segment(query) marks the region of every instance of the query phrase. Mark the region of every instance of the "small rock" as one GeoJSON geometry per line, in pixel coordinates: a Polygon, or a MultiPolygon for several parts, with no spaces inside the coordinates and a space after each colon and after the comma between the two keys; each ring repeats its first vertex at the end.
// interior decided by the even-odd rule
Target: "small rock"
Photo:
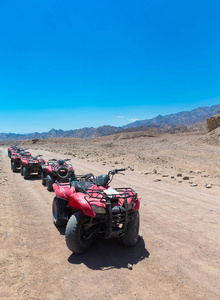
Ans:
{"type": "Polygon", "coordinates": [[[189,176],[185,176],[184,175],[183,180],[189,180],[190,179],[189,176]]]}
{"type": "Polygon", "coordinates": [[[178,183],[182,183],[181,179],[179,182],[178,180],[178,183]]]}
{"type": "Polygon", "coordinates": [[[189,185],[192,187],[195,187],[199,185],[195,183],[193,183],[189,185]]]}
{"type": "Polygon", "coordinates": [[[165,174],[163,175],[161,176],[163,177],[168,177],[170,176],[165,174]]]}
{"type": "Polygon", "coordinates": [[[206,184],[205,187],[208,188],[212,188],[212,185],[210,184],[206,184]]]}
{"type": "Polygon", "coordinates": [[[130,271],[131,270],[133,269],[133,265],[129,263],[128,263],[127,267],[130,271]]]}
{"type": "Polygon", "coordinates": [[[182,177],[182,175],[183,174],[179,173],[178,172],[177,177],[182,177]]]}
{"type": "Polygon", "coordinates": [[[171,178],[172,179],[174,179],[176,177],[172,175],[171,178]]]}
{"type": "Polygon", "coordinates": [[[200,170],[196,170],[195,173],[197,174],[201,174],[201,171],[200,170]]]}

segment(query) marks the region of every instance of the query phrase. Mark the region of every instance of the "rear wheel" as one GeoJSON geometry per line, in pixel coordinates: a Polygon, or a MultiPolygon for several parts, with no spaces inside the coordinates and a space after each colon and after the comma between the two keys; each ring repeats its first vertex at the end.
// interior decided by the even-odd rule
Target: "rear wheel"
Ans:
{"type": "Polygon", "coordinates": [[[24,179],[28,179],[29,173],[27,167],[23,167],[23,175],[24,179]]]}
{"type": "Polygon", "coordinates": [[[59,204],[57,197],[56,196],[53,200],[52,209],[53,221],[54,223],[57,227],[66,225],[67,221],[66,220],[62,218],[62,214],[60,209],[59,204]]]}
{"type": "Polygon", "coordinates": [[[88,229],[86,228],[86,224],[88,224],[89,220],[90,219],[86,216],[80,211],[72,215],[67,223],[65,235],[66,242],[68,249],[74,253],[83,253],[90,248],[91,244],[92,244],[93,240],[92,236],[88,237],[88,229]]]}
{"type": "Polygon", "coordinates": [[[57,171],[57,176],[62,179],[65,179],[69,177],[69,172],[67,168],[65,167],[59,167],[57,171]]]}
{"type": "Polygon", "coordinates": [[[53,186],[52,186],[54,182],[53,183],[53,179],[51,175],[47,175],[46,178],[46,186],[48,191],[53,191],[53,186]]]}
{"type": "Polygon", "coordinates": [[[140,221],[139,210],[136,215],[135,215],[133,220],[128,223],[127,226],[125,234],[122,237],[122,243],[127,246],[134,246],[137,242],[138,241],[139,225],[140,221]]]}
{"type": "Polygon", "coordinates": [[[43,172],[41,172],[41,177],[42,185],[45,186],[46,184],[46,179],[43,172]]]}

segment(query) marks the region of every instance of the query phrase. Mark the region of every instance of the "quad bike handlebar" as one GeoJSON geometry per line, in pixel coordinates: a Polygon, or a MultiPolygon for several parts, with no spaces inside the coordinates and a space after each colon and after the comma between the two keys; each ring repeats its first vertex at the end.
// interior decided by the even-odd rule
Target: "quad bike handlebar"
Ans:
{"type": "Polygon", "coordinates": [[[95,184],[100,185],[105,185],[109,184],[112,180],[114,175],[119,174],[125,175],[123,173],[119,173],[126,170],[125,168],[120,168],[122,169],[117,169],[111,170],[105,175],[101,175],[96,177],[92,174],[94,173],[89,173],[84,176],[83,175],[79,181],[88,181],[95,184]]]}
{"type": "Polygon", "coordinates": [[[117,173],[124,175],[123,173],[119,173],[125,171],[126,169],[127,168],[122,168],[120,169],[115,169],[108,172],[108,185],[112,180],[114,175],[119,174],[117,173]]]}
{"type": "MultiPolygon", "coordinates": [[[[71,187],[73,181],[75,187],[76,183],[78,181],[77,186],[81,186],[82,191],[84,188],[83,186],[89,183],[92,184],[99,186],[105,186],[109,185],[112,180],[113,180],[113,176],[117,174],[121,174],[124,175],[123,173],[119,173],[126,170],[126,168],[120,168],[122,169],[117,169],[111,170],[106,174],[95,177],[93,173],[89,173],[84,175],[80,175],[76,176],[76,179],[74,180],[71,178],[69,178],[68,182],[65,182],[70,184],[71,187]]],[[[56,180],[56,182],[59,186],[60,181],[61,180],[56,180]]],[[[64,179],[64,177],[61,178],[64,179]]],[[[86,191],[85,189],[84,192],[86,191]]]]}
{"type": "Polygon", "coordinates": [[[109,176],[110,174],[114,175],[118,173],[126,170],[126,168],[122,168],[120,169],[115,169],[108,172],[109,176]]]}
{"type": "MultiPolygon", "coordinates": [[[[48,162],[56,162],[60,160],[54,158],[53,159],[49,159],[48,162]]],[[[61,159],[64,161],[68,161],[72,160],[68,158],[66,159],[61,159]]]]}
{"type": "Polygon", "coordinates": [[[41,154],[34,156],[33,159],[36,159],[42,157],[44,155],[39,155],[41,154]]]}

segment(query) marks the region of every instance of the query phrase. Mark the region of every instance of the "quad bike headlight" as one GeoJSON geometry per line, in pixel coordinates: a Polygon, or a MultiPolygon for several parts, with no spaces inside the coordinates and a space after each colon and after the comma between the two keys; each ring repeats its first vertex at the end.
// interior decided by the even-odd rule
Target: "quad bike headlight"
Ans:
{"type": "Polygon", "coordinates": [[[106,211],[104,207],[100,207],[95,205],[91,205],[94,210],[96,214],[106,214],[106,211]]]}

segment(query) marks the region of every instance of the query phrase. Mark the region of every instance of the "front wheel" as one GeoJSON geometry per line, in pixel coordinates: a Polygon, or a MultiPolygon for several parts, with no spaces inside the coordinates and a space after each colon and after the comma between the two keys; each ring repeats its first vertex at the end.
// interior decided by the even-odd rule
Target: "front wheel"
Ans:
{"type": "Polygon", "coordinates": [[[28,179],[29,173],[27,167],[23,167],[23,175],[24,179],[28,179]]]}
{"type": "Polygon", "coordinates": [[[139,225],[140,221],[139,210],[136,215],[135,213],[134,219],[127,224],[126,232],[125,233],[122,237],[122,243],[127,246],[134,246],[137,242],[138,241],[139,225]]]}
{"type": "Polygon", "coordinates": [[[41,172],[41,181],[43,186],[46,186],[46,179],[43,172],[41,172]]]}
{"type": "Polygon", "coordinates": [[[66,242],[68,249],[74,253],[83,253],[89,249],[93,241],[93,239],[91,235],[89,235],[88,229],[86,225],[88,224],[89,220],[90,219],[86,216],[80,211],[72,215],[67,223],[65,235],[66,242]]]}
{"type": "Polygon", "coordinates": [[[13,162],[11,162],[11,168],[13,172],[16,172],[16,164],[13,160],[13,162]]]}
{"type": "Polygon", "coordinates": [[[23,165],[21,164],[20,169],[20,173],[23,177],[23,165]]]}
{"type": "Polygon", "coordinates": [[[53,221],[55,225],[56,226],[58,227],[66,225],[67,221],[64,219],[63,219],[60,208],[59,203],[57,198],[56,196],[53,200],[52,209],[53,221]]]}
{"type": "Polygon", "coordinates": [[[51,175],[47,175],[46,178],[46,186],[48,191],[53,191],[53,182],[54,184],[53,179],[51,175]]]}

